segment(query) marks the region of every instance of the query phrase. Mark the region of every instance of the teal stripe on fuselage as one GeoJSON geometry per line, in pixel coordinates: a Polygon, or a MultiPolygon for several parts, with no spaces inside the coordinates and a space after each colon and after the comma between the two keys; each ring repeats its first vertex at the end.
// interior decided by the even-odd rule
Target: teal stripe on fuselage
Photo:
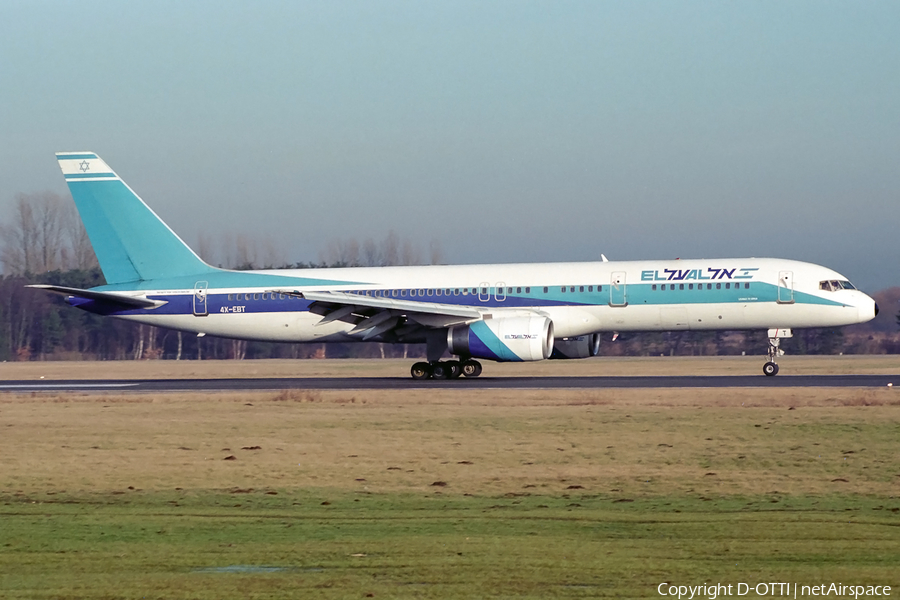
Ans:
{"type": "MultiPolygon", "coordinates": [[[[352,287],[390,289],[368,283],[240,271],[213,269],[209,272],[176,277],[166,277],[148,281],[113,284],[93,288],[98,291],[129,291],[192,290],[199,281],[207,282],[209,295],[217,289],[260,291],[275,289],[282,290],[307,287],[347,289],[352,287]]],[[[649,284],[635,284],[627,287],[627,305],[662,306],[701,304],[731,304],[773,303],[777,301],[778,285],[754,281],[748,289],[719,289],[705,290],[652,290],[649,284]]],[[[477,295],[410,296],[408,287],[403,289],[407,294],[388,297],[416,302],[492,308],[521,308],[557,306],[606,306],[609,302],[609,290],[605,285],[602,292],[561,292],[558,286],[543,294],[541,285],[531,287],[540,291],[527,294],[507,294],[504,301],[498,301],[492,293],[488,301],[481,301],[477,295]]],[[[842,306],[843,303],[807,293],[794,291],[794,303],[799,304],[842,306]]]]}

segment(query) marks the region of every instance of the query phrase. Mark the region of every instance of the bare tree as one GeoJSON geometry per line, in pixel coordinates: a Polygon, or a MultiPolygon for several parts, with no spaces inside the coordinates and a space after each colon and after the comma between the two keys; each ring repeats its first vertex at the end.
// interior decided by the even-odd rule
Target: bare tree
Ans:
{"type": "Polygon", "coordinates": [[[321,252],[319,256],[321,262],[329,265],[351,267],[360,266],[360,247],[358,241],[354,239],[343,240],[339,239],[333,239],[328,244],[324,252],[321,252]]]}
{"type": "Polygon", "coordinates": [[[379,266],[382,264],[379,250],[377,245],[372,238],[369,238],[364,241],[362,251],[362,264],[365,266],[379,266]]]}
{"type": "Polygon", "coordinates": [[[254,268],[257,264],[257,252],[256,243],[244,235],[240,234],[235,237],[235,246],[234,263],[230,266],[233,268],[254,268]]]}
{"type": "Polygon", "coordinates": [[[205,233],[199,233],[198,235],[197,252],[198,256],[204,261],[209,264],[215,264],[216,260],[216,254],[213,243],[212,237],[205,233]]]}
{"type": "Polygon", "coordinates": [[[443,263],[443,248],[440,240],[436,239],[432,239],[430,243],[430,264],[434,265],[438,265],[443,263]]]}
{"type": "Polygon", "coordinates": [[[17,194],[15,212],[12,222],[1,229],[2,243],[0,250],[0,259],[9,273],[39,273],[64,268],[65,249],[67,245],[63,237],[67,233],[66,218],[68,211],[63,197],[51,192],[42,192],[31,194],[17,194]]]}
{"type": "Polygon", "coordinates": [[[399,237],[392,229],[387,235],[382,245],[381,256],[381,265],[388,266],[401,264],[400,259],[400,253],[399,248],[400,244],[399,237]]]}
{"type": "Polygon", "coordinates": [[[67,233],[68,243],[66,266],[71,269],[87,270],[97,266],[98,262],[86,230],[75,207],[74,203],[68,203],[64,209],[64,227],[67,233]]]}

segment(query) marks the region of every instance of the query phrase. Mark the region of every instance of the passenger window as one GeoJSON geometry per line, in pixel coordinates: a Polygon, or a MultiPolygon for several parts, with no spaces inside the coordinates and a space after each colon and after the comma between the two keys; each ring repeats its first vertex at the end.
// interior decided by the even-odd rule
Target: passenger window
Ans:
{"type": "Polygon", "coordinates": [[[604,291],[603,290],[603,286],[602,285],[598,285],[597,287],[597,291],[600,292],[604,291]]]}
{"type": "Polygon", "coordinates": [[[255,300],[259,300],[259,295],[258,293],[254,293],[253,298],[255,300]]]}
{"type": "Polygon", "coordinates": [[[511,294],[513,293],[513,289],[512,287],[508,287],[507,290],[507,294],[511,294]]]}
{"type": "Polygon", "coordinates": [[[591,285],[592,286],[588,286],[588,290],[589,292],[593,292],[593,286],[591,285]]]}
{"type": "Polygon", "coordinates": [[[693,290],[694,288],[694,284],[689,284],[688,287],[689,290],[693,290]]]}
{"type": "Polygon", "coordinates": [[[233,294],[228,294],[228,299],[230,302],[233,298],[233,294]]]}
{"type": "Polygon", "coordinates": [[[711,290],[712,289],[712,285],[713,284],[709,283],[707,285],[707,290],[711,290]]]}
{"type": "Polygon", "coordinates": [[[566,292],[566,287],[564,286],[561,287],[561,292],[564,293],[566,292]]]}
{"type": "Polygon", "coordinates": [[[748,282],[749,283],[745,283],[744,286],[745,289],[750,289],[750,283],[748,282]]]}
{"type": "Polygon", "coordinates": [[[658,290],[657,289],[657,285],[656,284],[652,284],[651,286],[651,290],[654,291],[658,290]]]}
{"type": "Polygon", "coordinates": [[[436,292],[436,296],[441,296],[443,291],[442,289],[437,289],[436,292]]]}
{"type": "Polygon", "coordinates": [[[584,286],[580,286],[579,288],[579,292],[584,292],[585,290],[584,291],[584,286]]]}
{"type": "Polygon", "coordinates": [[[570,287],[570,292],[574,293],[575,291],[575,287],[573,286],[570,287]]]}
{"type": "Polygon", "coordinates": [[[730,289],[730,283],[726,283],[725,285],[725,289],[730,289]]]}
{"type": "Polygon", "coordinates": [[[521,287],[517,287],[516,289],[516,293],[521,293],[522,290],[521,287]]]}
{"type": "Polygon", "coordinates": [[[546,294],[548,293],[548,287],[544,286],[546,287],[543,287],[543,293],[546,294]]]}
{"type": "Polygon", "coordinates": [[[679,284],[679,290],[684,290],[684,284],[682,283],[683,284],[679,284]]]}
{"type": "Polygon", "coordinates": [[[430,296],[432,296],[434,292],[434,290],[432,289],[428,289],[427,291],[427,295],[430,296]]]}
{"type": "Polygon", "coordinates": [[[716,289],[721,289],[721,283],[717,283],[716,285],[716,289]]]}
{"type": "Polygon", "coordinates": [[[528,294],[530,294],[530,287],[526,287],[525,289],[525,293],[528,294]]]}

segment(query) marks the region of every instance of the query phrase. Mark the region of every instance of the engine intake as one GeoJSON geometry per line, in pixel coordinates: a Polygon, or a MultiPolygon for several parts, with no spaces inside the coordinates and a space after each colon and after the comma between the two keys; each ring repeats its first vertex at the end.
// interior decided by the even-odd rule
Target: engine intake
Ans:
{"type": "Polygon", "coordinates": [[[554,345],[553,324],[548,317],[535,316],[533,317],[514,317],[490,319],[473,323],[469,325],[449,327],[447,336],[448,350],[453,354],[499,361],[536,361],[549,358],[554,345]]]}

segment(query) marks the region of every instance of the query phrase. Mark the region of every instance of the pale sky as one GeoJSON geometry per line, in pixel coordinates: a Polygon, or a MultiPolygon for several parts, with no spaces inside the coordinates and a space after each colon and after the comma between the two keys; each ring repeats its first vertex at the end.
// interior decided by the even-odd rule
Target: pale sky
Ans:
{"type": "Polygon", "coordinates": [[[615,259],[771,256],[811,261],[834,268],[870,292],[900,283],[900,2],[692,2],[457,2],[47,2],[6,0],[0,8],[0,218],[7,219],[17,192],[67,191],[53,152],[86,150],[99,153],[187,243],[239,233],[276,240],[290,261],[314,261],[332,238],[383,239],[390,228],[426,247],[432,239],[442,243],[445,262],[501,262],[615,259]]]}

